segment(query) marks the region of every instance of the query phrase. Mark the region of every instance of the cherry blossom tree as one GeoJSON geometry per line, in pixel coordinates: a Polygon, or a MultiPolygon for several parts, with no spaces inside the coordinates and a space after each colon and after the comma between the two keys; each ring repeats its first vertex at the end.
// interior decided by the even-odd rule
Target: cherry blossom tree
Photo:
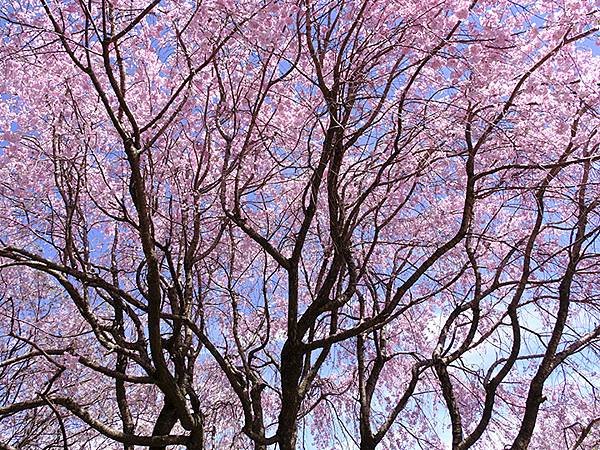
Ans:
{"type": "Polygon", "coordinates": [[[536,448],[593,449],[600,444],[600,265],[599,8],[594,0],[471,0],[416,1],[156,0],[147,3],[127,0],[15,0],[0,3],[0,379],[0,449],[281,449],[536,448]]]}

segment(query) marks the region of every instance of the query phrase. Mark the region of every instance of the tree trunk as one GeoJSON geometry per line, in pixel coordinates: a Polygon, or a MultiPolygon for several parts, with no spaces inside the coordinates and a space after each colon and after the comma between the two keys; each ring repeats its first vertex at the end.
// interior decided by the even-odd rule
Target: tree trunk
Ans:
{"type": "Polygon", "coordinates": [[[189,441],[186,446],[187,450],[204,450],[204,439],[202,426],[200,426],[191,433],[189,441]]]}
{"type": "MultiPolygon", "coordinates": [[[[175,408],[166,400],[156,420],[152,435],[157,436],[169,434],[177,421],[177,417],[175,408]]],[[[149,450],[166,450],[166,446],[154,446],[149,448],[149,450]]]]}
{"type": "Polygon", "coordinates": [[[360,443],[360,450],[375,450],[377,444],[376,443],[372,438],[362,437],[360,443]]]}
{"type": "Polygon", "coordinates": [[[279,424],[277,433],[279,446],[281,450],[296,450],[297,430],[297,419],[300,406],[299,384],[302,368],[302,354],[296,347],[292,340],[288,340],[284,345],[281,355],[282,359],[281,363],[282,403],[281,410],[279,416],[279,424]]]}

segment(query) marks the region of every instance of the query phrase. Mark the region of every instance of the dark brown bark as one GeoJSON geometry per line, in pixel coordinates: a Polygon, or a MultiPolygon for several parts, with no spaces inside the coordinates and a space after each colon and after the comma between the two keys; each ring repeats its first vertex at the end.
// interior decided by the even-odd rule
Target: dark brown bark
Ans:
{"type": "MultiPolygon", "coordinates": [[[[169,403],[165,400],[164,404],[156,420],[153,430],[152,435],[155,436],[168,435],[171,431],[177,422],[177,416],[175,408],[169,403]]],[[[148,450],[165,450],[168,448],[165,446],[151,446],[148,450]]]]}

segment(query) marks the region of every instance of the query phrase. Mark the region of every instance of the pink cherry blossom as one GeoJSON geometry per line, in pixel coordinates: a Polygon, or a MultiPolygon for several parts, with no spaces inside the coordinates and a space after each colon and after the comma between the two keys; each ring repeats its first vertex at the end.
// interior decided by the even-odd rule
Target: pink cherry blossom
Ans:
{"type": "Polygon", "coordinates": [[[0,6],[0,448],[13,449],[296,449],[594,449],[600,440],[598,343],[600,338],[600,175],[598,9],[594,0],[565,1],[365,0],[295,2],[285,0],[15,1],[0,6]]]}

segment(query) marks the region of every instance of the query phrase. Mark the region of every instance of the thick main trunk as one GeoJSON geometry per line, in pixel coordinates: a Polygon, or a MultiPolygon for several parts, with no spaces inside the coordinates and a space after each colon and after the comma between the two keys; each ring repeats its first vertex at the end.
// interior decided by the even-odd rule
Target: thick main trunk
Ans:
{"type": "MultiPolygon", "coordinates": [[[[264,415],[263,412],[261,395],[265,385],[261,383],[257,378],[250,394],[251,396],[252,405],[254,416],[253,425],[253,429],[258,433],[261,438],[265,437],[264,415]]],[[[254,450],[267,450],[267,445],[254,441],[254,450]]]]}
{"type": "Polygon", "coordinates": [[[279,438],[278,442],[281,450],[296,450],[296,442],[297,438],[296,434],[296,430],[291,431],[283,433],[279,438]]]}
{"type": "Polygon", "coordinates": [[[189,442],[187,443],[186,448],[188,450],[204,450],[204,439],[203,432],[202,428],[197,428],[199,429],[194,430],[190,436],[189,442]]]}
{"type": "MultiPolygon", "coordinates": [[[[153,429],[152,436],[160,436],[169,434],[177,421],[177,416],[175,408],[169,403],[165,401],[164,405],[159,414],[156,420],[155,425],[153,429]]],[[[149,448],[149,450],[166,450],[166,446],[154,446],[149,448]]]]}
{"type": "Polygon", "coordinates": [[[277,433],[279,446],[281,450],[296,450],[297,430],[297,421],[301,400],[299,392],[299,383],[302,370],[302,354],[293,342],[289,340],[284,345],[282,352],[281,370],[282,396],[282,404],[279,416],[279,424],[277,433]]]}
{"type": "Polygon", "coordinates": [[[375,450],[377,443],[375,439],[371,430],[370,423],[370,412],[367,406],[361,409],[360,418],[360,450],[375,450]]]}
{"type": "Polygon", "coordinates": [[[360,445],[360,450],[375,450],[377,445],[375,441],[372,439],[365,437],[361,438],[360,445]]]}

